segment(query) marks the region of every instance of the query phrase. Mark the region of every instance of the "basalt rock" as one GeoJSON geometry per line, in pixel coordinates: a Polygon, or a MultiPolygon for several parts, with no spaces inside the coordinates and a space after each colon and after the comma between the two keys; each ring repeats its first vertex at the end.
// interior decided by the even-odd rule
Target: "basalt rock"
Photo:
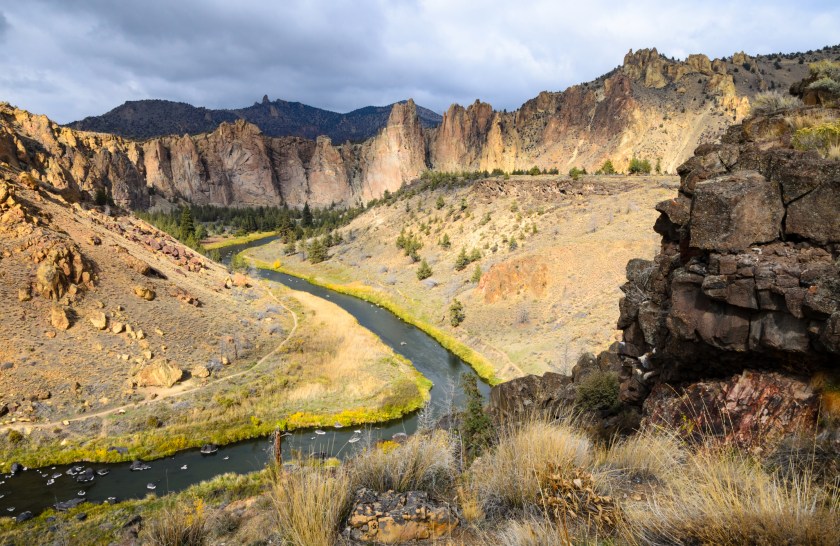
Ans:
{"type": "MultiPolygon", "coordinates": [[[[625,403],[642,404],[651,422],[676,426],[684,414],[697,430],[706,427],[719,436],[727,419],[734,428],[725,434],[727,442],[750,443],[758,436],[773,437],[815,425],[816,395],[800,380],[818,371],[837,372],[840,359],[840,162],[823,159],[813,152],[794,151],[789,145],[792,128],[785,120],[787,112],[751,118],[729,129],[720,144],[702,146],[680,167],[681,185],[676,198],[657,207],[661,214],[655,230],[663,236],[660,251],[653,262],[630,262],[618,322],[624,336],[616,351],[622,362],[621,397],[625,403]],[[691,406],[711,413],[705,416],[686,413],[691,406]]],[[[840,118],[840,111],[826,110],[816,114],[840,118]]]]}

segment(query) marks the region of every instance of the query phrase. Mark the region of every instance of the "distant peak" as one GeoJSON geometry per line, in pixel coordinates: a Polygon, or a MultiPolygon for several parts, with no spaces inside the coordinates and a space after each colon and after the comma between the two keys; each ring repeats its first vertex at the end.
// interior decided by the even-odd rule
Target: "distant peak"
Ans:
{"type": "Polygon", "coordinates": [[[263,96],[262,100],[262,104],[269,104],[270,102],[269,98],[268,98],[267,94],[263,96]]]}

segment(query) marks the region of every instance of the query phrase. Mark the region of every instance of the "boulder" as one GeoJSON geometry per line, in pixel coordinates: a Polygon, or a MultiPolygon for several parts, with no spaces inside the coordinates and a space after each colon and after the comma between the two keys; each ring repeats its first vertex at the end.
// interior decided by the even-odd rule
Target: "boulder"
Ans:
{"type": "Polygon", "coordinates": [[[200,364],[193,367],[190,371],[191,377],[202,378],[206,378],[210,376],[210,372],[206,366],[200,364]]]}
{"type": "Polygon", "coordinates": [[[557,414],[564,407],[574,401],[575,393],[572,383],[572,377],[552,372],[547,372],[542,376],[528,375],[505,382],[491,388],[489,406],[491,411],[500,417],[526,416],[532,413],[538,413],[557,414]]]}
{"type": "Polygon", "coordinates": [[[779,237],[785,212],[778,183],[770,182],[758,173],[747,171],[719,177],[698,183],[695,188],[690,223],[690,244],[694,247],[710,250],[742,250],[753,244],[773,241],[779,237]]]}
{"type": "Polygon", "coordinates": [[[119,334],[125,331],[125,324],[121,322],[114,321],[112,324],[111,329],[114,334],[119,334]]]}
{"type": "Polygon", "coordinates": [[[139,286],[135,286],[134,291],[135,295],[147,301],[152,301],[155,299],[156,295],[155,291],[147,287],[139,286]]]}
{"type": "Polygon", "coordinates": [[[24,287],[26,288],[20,288],[18,291],[18,299],[20,302],[24,302],[32,300],[31,299],[31,292],[29,287],[24,287]]]}
{"type": "Polygon", "coordinates": [[[429,499],[427,492],[411,491],[404,493],[390,492],[380,493],[362,487],[357,493],[344,532],[344,537],[357,541],[381,544],[395,544],[421,540],[432,540],[448,535],[460,522],[448,504],[439,504],[429,499]]]}
{"type": "Polygon", "coordinates": [[[99,330],[105,330],[107,326],[107,318],[104,312],[98,311],[92,314],[89,318],[92,325],[99,330]]]}
{"type": "Polygon", "coordinates": [[[160,359],[144,366],[135,376],[138,386],[143,387],[160,387],[169,388],[182,379],[184,373],[179,367],[165,359],[160,359]]]}
{"type": "Polygon", "coordinates": [[[50,313],[50,323],[52,327],[58,330],[67,330],[70,326],[70,322],[67,311],[66,309],[60,306],[52,306],[50,313]]]}

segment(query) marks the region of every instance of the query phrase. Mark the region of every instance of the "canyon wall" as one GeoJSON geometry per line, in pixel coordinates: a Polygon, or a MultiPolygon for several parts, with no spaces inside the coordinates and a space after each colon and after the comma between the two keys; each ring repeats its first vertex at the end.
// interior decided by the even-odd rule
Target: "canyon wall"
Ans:
{"type": "MultiPolygon", "coordinates": [[[[375,136],[360,143],[333,144],[329,138],[270,137],[243,120],[222,124],[211,133],[132,140],[105,134],[72,130],[5,104],[0,109],[0,150],[7,147],[35,176],[56,187],[83,198],[104,189],[121,205],[143,209],[155,202],[151,194],[203,204],[235,206],[303,206],[358,205],[415,180],[426,168],[441,171],[539,169],[558,168],[562,174],[574,166],[594,171],[608,158],[618,170],[624,170],[632,157],[646,158],[666,172],[674,172],[700,143],[716,141],[728,126],[741,120],[750,111],[750,97],[762,89],[785,88],[807,74],[808,65],[791,56],[750,57],[742,53],[729,58],[712,60],[703,55],[691,55],[684,61],[669,60],[654,49],[628,53],[620,67],[594,81],[571,87],[563,92],[542,92],[514,112],[497,111],[479,100],[467,107],[451,105],[438,128],[424,129],[413,101],[393,105],[386,125],[375,136]]],[[[833,54],[836,48],[826,48],[814,56],[833,54]]]]}
{"type": "Polygon", "coordinates": [[[222,124],[212,133],[155,138],[140,142],[102,133],[80,132],[58,125],[46,118],[4,105],[0,106],[0,154],[5,149],[7,158],[32,170],[33,176],[74,197],[93,196],[99,188],[107,191],[118,204],[133,208],[146,208],[152,203],[151,195],[185,199],[193,203],[232,206],[276,206],[284,204],[294,207],[310,206],[353,205],[365,202],[416,178],[426,169],[424,138],[413,100],[393,107],[386,127],[376,136],[360,144],[333,145],[328,137],[319,137],[314,141],[293,137],[267,137],[254,125],[241,120],[222,124]]]}

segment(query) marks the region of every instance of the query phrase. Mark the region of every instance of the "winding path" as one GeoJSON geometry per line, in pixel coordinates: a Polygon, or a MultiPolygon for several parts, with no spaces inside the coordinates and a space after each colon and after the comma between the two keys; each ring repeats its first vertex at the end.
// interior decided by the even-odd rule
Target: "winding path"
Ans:
{"type": "MultiPolygon", "coordinates": [[[[270,296],[292,316],[293,326],[284,339],[271,351],[265,355],[255,364],[249,368],[233,374],[222,377],[211,383],[181,390],[171,388],[161,393],[157,397],[149,399],[67,419],[40,422],[20,421],[8,424],[0,428],[17,429],[25,428],[38,429],[54,426],[68,426],[67,424],[85,421],[89,419],[104,417],[129,409],[135,409],[202,390],[209,386],[215,386],[255,372],[271,357],[278,353],[297,331],[299,322],[296,313],[276,296],[271,289],[265,288],[270,296]]],[[[261,281],[262,286],[269,281],[261,281]]]]}

